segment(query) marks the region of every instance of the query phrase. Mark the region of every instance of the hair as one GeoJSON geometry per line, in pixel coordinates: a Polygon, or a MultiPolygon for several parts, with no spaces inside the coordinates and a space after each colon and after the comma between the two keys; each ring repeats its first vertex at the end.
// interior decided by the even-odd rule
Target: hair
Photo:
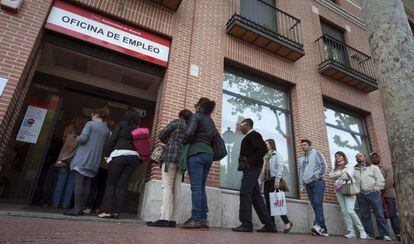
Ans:
{"type": "MultiPolygon", "coordinates": [[[[337,155],[341,155],[344,159],[344,166],[348,164],[349,161],[348,161],[347,157],[344,152],[340,151],[339,151],[335,153],[335,157],[337,155]]],[[[335,160],[335,166],[334,171],[336,171],[339,167],[339,166],[336,161],[336,158],[335,160]]]]}
{"type": "Polygon", "coordinates": [[[274,140],[272,139],[268,139],[264,142],[266,142],[270,145],[273,150],[276,150],[276,145],[274,140]]]}
{"type": "Polygon", "coordinates": [[[203,97],[201,98],[200,98],[196,105],[204,112],[210,115],[213,111],[215,107],[216,104],[215,101],[208,99],[210,98],[203,97]]]}
{"type": "Polygon", "coordinates": [[[249,118],[245,118],[247,119],[242,120],[241,124],[245,123],[249,124],[249,126],[253,128],[254,124],[253,120],[249,118]]]}
{"type": "Polygon", "coordinates": [[[186,109],[182,110],[179,113],[179,118],[181,118],[185,120],[186,121],[188,121],[192,115],[193,114],[190,110],[186,109]]]}
{"type": "Polygon", "coordinates": [[[80,116],[76,116],[73,120],[72,124],[76,135],[80,135],[82,131],[82,130],[85,125],[87,121],[84,117],[80,116]]]}
{"type": "Polygon", "coordinates": [[[106,120],[109,116],[110,112],[108,108],[107,107],[103,107],[103,108],[96,109],[93,111],[93,115],[94,114],[103,120],[106,120]]]}
{"type": "Polygon", "coordinates": [[[301,142],[302,143],[307,143],[310,147],[312,144],[312,142],[310,140],[306,139],[302,139],[301,142]]]}
{"type": "Polygon", "coordinates": [[[127,121],[130,126],[138,126],[140,118],[140,116],[137,111],[133,108],[128,108],[130,109],[126,110],[123,116],[123,120],[127,121]]]}

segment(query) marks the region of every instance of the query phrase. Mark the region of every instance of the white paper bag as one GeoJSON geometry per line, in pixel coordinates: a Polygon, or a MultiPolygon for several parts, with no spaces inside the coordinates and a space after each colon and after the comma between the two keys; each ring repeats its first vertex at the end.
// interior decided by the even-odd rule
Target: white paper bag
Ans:
{"type": "Polygon", "coordinates": [[[271,216],[274,216],[287,215],[287,206],[286,202],[285,193],[281,191],[277,192],[273,192],[269,193],[270,204],[271,216]]]}

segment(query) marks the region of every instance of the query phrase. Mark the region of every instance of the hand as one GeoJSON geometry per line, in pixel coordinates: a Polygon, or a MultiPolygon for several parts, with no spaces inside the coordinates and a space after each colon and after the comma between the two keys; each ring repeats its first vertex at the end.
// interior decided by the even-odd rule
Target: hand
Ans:
{"type": "Polygon", "coordinates": [[[306,188],[305,187],[301,187],[300,190],[301,193],[306,193],[306,188]]]}
{"type": "Polygon", "coordinates": [[[280,186],[279,183],[275,183],[274,186],[275,189],[279,189],[280,186]]]}

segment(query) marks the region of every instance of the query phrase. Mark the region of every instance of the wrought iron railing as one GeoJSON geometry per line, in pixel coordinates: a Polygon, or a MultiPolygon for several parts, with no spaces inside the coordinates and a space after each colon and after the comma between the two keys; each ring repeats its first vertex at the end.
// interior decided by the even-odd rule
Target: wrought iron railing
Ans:
{"type": "Polygon", "coordinates": [[[318,45],[320,57],[321,61],[320,66],[321,67],[329,63],[334,63],[347,69],[357,73],[370,79],[371,80],[375,80],[375,73],[373,63],[371,57],[342,42],[328,35],[323,35],[314,42],[318,45]]]}
{"type": "Polygon", "coordinates": [[[278,9],[262,0],[252,0],[248,1],[238,0],[230,0],[230,17],[228,24],[235,18],[238,18],[246,24],[271,36],[279,39],[297,47],[303,49],[303,43],[301,25],[301,21],[297,18],[283,11],[278,9]]]}

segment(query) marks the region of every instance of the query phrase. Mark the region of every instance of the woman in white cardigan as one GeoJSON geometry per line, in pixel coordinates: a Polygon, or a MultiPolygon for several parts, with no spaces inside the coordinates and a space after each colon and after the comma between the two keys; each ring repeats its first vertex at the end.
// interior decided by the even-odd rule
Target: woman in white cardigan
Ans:
{"type": "Polygon", "coordinates": [[[347,180],[349,176],[353,179],[354,166],[349,164],[346,156],[344,152],[340,151],[335,153],[335,166],[334,171],[330,174],[330,178],[335,179],[334,189],[344,218],[347,230],[349,233],[344,237],[353,239],[357,237],[353,226],[355,224],[360,234],[360,239],[367,239],[367,235],[361,222],[358,216],[355,211],[356,195],[352,196],[346,196],[341,193],[340,190],[342,188],[343,180],[347,180]]]}

